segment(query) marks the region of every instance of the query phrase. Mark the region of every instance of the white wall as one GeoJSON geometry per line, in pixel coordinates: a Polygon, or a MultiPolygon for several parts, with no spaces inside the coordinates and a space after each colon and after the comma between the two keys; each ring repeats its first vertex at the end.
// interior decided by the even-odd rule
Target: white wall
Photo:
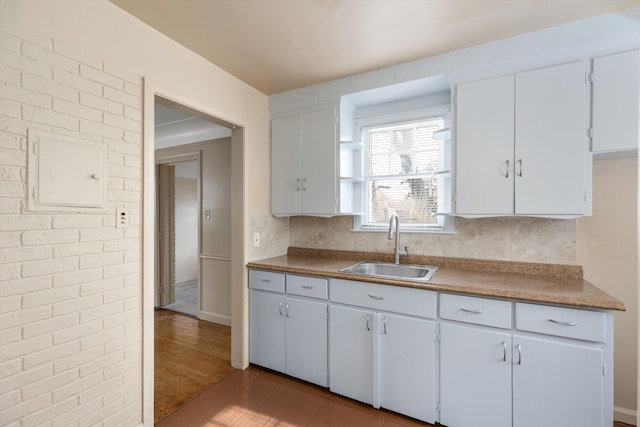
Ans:
{"type": "Polygon", "coordinates": [[[638,165],[637,158],[624,158],[622,159],[601,159],[594,162],[593,216],[579,219],[577,224],[578,264],[583,265],[585,278],[600,288],[624,302],[626,308],[626,312],[614,312],[614,360],[615,364],[614,381],[614,402],[616,419],[636,424],[637,380],[638,298],[638,256],[637,237],[638,191],[637,187],[638,173],[638,165]]]}
{"type": "Polygon", "coordinates": [[[2,211],[0,226],[3,248],[0,254],[0,335],[2,339],[0,350],[0,419],[3,425],[80,424],[136,425],[140,422],[142,359],[140,238],[141,188],[141,135],[142,81],[138,74],[119,71],[119,67],[36,32],[2,21],[0,131],[0,204],[2,211]],[[34,128],[60,133],[104,144],[108,150],[108,202],[107,212],[85,213],[30,212],[26,210],[26,190],[25,181],[28,155],[25,148],[26,135],[34,128]],[[123,229],[116,228],[116,207],[129,207],[131,227],[123,229]]]}
{"type": "MultiPolygon", "coordinates": [[[[267,97],[104,0],[79,1],[71,0],[0,0],[0,78],[2,82],[0,108],[0,210],[0,230],[3,247],[0,257],[0,416],[3,424],[11,425],[21,419],[28,425],[52,421],[54,425],[138,425],[146,417],[145,424],[152,425],[152,401],[142,402],[141,265],[141,231],[140,227],[142,176],[141,97],[143,76],[157,87],[195,102],[222,119],[243,127],[244,144],[234,168],[245,172],[237,182],[237,193],[244,202],[239,239],[248,240],[249,214],[264,214],[269,211],[269,140],[267,97]],[[109,212],[103,215],[71,214],[33,214],[24,211],[26,164],[25,138],[31,125],[102,142],[109,146],[109,212]],[[132,210],[132,226],[127,230],[115,229],[115,207],[124,205],[132,210]]],[[[244,270],[249,242],[245,242],[231,255],[238,270],[232,274],[238,297],[230,308],[236,322],[232,339],[232,362],[236,367],[246,365],[246,275],[244,270]]]]}

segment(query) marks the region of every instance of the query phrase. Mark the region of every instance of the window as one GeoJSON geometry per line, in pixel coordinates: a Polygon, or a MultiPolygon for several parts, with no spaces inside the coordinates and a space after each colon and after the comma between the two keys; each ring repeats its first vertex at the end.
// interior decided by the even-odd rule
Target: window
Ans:
{"type": "Polygon", "coordinates": [[[440,214],[449,211],[450,189],[449,142],[437,139],[433,133],[444,128],[445,118],[442,114],[421,120],[362,127],[362,140],[364,144],[364,215],[356,221],[356,228],[363,230],[387,230],[391,214],[395,212],[399,217],[402,229],[406,231],[430,231],[434,232],[451,231],[450,217],[440,214]]]}

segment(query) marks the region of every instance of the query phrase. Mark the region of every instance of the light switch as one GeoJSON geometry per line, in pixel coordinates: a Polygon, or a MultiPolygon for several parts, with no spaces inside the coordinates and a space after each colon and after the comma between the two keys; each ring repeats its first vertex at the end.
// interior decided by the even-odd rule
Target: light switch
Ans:
{"type": "Polygon", "coordinates": [[[130,224],[130,218],[129,209],[127,208],[117,208],[116,211],[116,228],[128,228],[130,224]]]}
{"type": "Polygon", "coordinates": [[[260,246],[260,234],[259,232],[255,232],[253,235],[253,247],[256,248],[260,246]]]}
{"type": "Polygon", "coordinates": [[[206,209],[205,212],[205,220],[211,220],[211,211],[210,209],[206,209]]]}

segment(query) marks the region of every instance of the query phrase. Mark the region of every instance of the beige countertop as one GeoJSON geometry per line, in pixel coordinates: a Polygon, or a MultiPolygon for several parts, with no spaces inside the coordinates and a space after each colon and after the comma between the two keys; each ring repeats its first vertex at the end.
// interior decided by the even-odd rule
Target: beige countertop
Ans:
{"type": "Polygon", "coordinates": [[[289,248],[287,255],[248,263],[248,268],[306,275],[362,281],[446,292],[451,292],[484,296],[598,309],[625,310],[623,303],[582,278],[582,267],[573,265],[542,264],[420,256],[403,257],[400,263],[438,266],[438,271],[428,283],[339,272],[340,270],[360,261],[375,261],[392,262],[392,255],[377,253],[289,248]]]}

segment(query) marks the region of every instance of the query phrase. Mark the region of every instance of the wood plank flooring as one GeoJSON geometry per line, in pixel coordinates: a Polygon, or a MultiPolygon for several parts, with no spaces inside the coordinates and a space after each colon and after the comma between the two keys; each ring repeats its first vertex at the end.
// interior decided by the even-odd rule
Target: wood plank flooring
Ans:
{"type": "MultiPolygon", "coordinates": [[[[227,427],[276,426],[283,427],[316,426],[338,427],[434,427],[428,424],[384,410],[376,410],[370,406],[331,393],[326,389],[251,365],[247,370],[237,370],[227,375],[223,369],[222,379],[212,386],[204,388],[204,392],[159,422],[156,427],[227,427]]],[[[231,345],[219,343],[213,344],[216,338],[205,338],[211,330],[218,329],[216,325],[168,312],[158,311],[156,315],[156,365],[166,366],[176,362],[158,360],[158,333],[162,334],[161,346],[174,349],[170,354],[185,344],[200,349],[206,348],[205,353],[216,354],[214,363],[219,363],[225,355],[228,362],[222,362],[222,367],[229,366],[229,347],[213,349],[211,345],[231,345]],[[158,327],[169,329],[171,331],[159,331],[158,327]],[[158,326],[159,316],[163,323],[158,326]],[[187,337],[178,337],[183,333],[187,337]]],[[[184,351],[181,360],[182,367],[176,369],[156,368],[156,394],[159,373],[163,371],[171,376],[183,377],[182,370],[189,371],[206,362],[200,352],[184,351]]],[[[192,380],[183,380],[179,378],[164,383],[160,391],[165,392],[172,387],[178,389],[185,383],[191,384],[192,380]]],[[[629,425],[616,422],[613,427],[629,427],[629,425]]],[[[156,396],[156,419],[158,416],[158,400],[156,396]]]]}
{"type": "Polygon", "coordinates": [[[233,372],[230,361],[230,327],[204,321],[167,310],[155,310],[155,343],[154,418],[157,422],[204,391],[215,383],[233,372]]]}

